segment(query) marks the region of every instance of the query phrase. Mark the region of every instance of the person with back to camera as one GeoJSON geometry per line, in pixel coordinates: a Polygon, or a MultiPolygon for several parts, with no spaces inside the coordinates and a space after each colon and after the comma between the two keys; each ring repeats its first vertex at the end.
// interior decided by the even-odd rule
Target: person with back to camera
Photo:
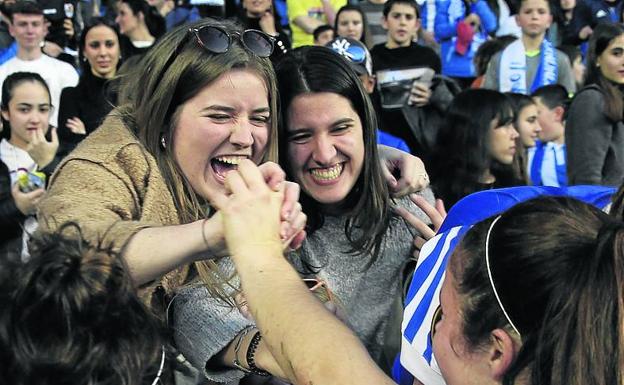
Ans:
{"type": "Polygon", "coordinates": [[[167,352],[164,330],[158,321],[137,296],[121,256],[80,238],[80,229],[76,224],[66,223],[53,234],[37,234],[31,241],[32,257],[26,264],[12,268],[13,279],[3,282],[3,288],[9,292],[7,298],[0,298],[0,305],[3,310],[0,316],[0,358],[3,364],[0,370],[0,383],[19,385],[37,384],[46,385],[98,385],[111,384],[134,385],[171,384],[170,372],[165,367],[167,352]]]}
{"type": "Polygon", "coordinates": [[[84,26],[79,45],[79,53],[82,72],[78,85],[74,87],[66,87],[61,93],[59,113],[59,136],[65,148],[64,153],[71,151],[79,142],[96,129],[111,110],[116,102],[114,94],[110,87],[109,81],[114,78],[121,63],[121,55],[119,33],[114,25],[102,18],[93,18],[84,26]]]}
{"type": "Polygon", "coordinates": [[[49,88],[42,77],[34,73],[17,72],[7,76],[2,85],[2,127],[9,132],[8,139],[2,139],[0,146],[0,218],[1,226],[0,249],[13,251],[24,259],[28,259],[28,250],[26,246],[29,236],[37,227],[36,213],[41,200],[45,193],[46,180],[52,173],[60,159],[58,152],[59,143],[55,128],[49,126],[49,118],[52,108],[49,88]],[[51,139],[45,139],[49,132],[51,139]]]}
{"type": "MultiPolygon", "coordinates": [[[[334,81],[347,85],[344,92],[351,98],[357,98],[358,115],[350,108],[348,115],[352,121],[354,114],[366,124],[366,157],[363,151],[364,143],[357,145],[357,133],[354,142],[353,164],[344,166],[340,182],[326,181],[326,194],[333,195],[338,207],[343,203],[350,208],[327,216],[327,226],[314,235],[316,246],[329,245],[327,252],[317,251],[307,259],[295,259],[300,265],[322,263],[320,255],[333,255],[319,273],[331,290],[337,290],[340,301],[344,302],[355,328],[379,359],[381,355],[386,324],[385,315],[390,310],[395,298],[399,298],[401,268],[410,256],[411,242],[410,229],[393,216],[393,227],[388,231],[391,215],[387,200],[389,191],[383,180],[383,170],[379,168],[374,133],[374,115],[359,79],[352,72],[350,77],[345,75],[348,65],[329,49],[308,47],[299,52],[313,52],[324,53],[309,74],[294,76],[287,70],[280,75],[284,83],[280,85],[285,91],[288,83],[313,82],[310,74],[335,73],[334,81]],[[368,304],[376,298],[380,311],[371,316],[357,314],[360,302],[368,304]],[[369,224],[368,217],[355,215],[362,210],[382,212],[386,218],[382,224],[369,224]],[[363,269],[375,259],[374,255],[379,255],[379,260],[364,276],[353,271],[363,269]],[[388,246],[380,246],[387,230],[389,239],[402,238],[402,243],[396,245],[397,241],[389,241],[388,246]],[[321,241],[328,233],[340,232],[338,238],[333,236],[321,241]],[[357,293],[354,287],[365,287],[366,293],[357,293]],[[344,230],[344,224],[351,221],[350,230],[344,230]],[[359,299],[358,295],[367,297],[367,302],[359,299]],[[383,294],[371,295],[377,289],[383,294]],[[372,281],[367,286],[363,283],[368,279],[372,281]],[[340,284],[348,276],[348,283],[340,284]],[[334,60],[326,64],[323,59],[334,60]],[[353,256],[346,250],[353,250],[353,256]],[[368,161],[362,166],[363,159],[368,161]]],[[[181,291],[174,301],[175,339],[182,352],[197,369],[201,368],[208,379],[221,384],[241,378],[245,373],[268,374],[284,378],[282,371],[268,351],[251,319],[246,318],[244,312],[240,312],[234,307],[244,302],[233,292],[223,299],[208,295],[205,288],[192,287],[181,291]],[[254,360],[244,360],[251,356],[254,360]]],[[[233,272],[233,267],[229,259],[222,259],[219,266],[226,272],[233,272]]],[[[334,114],[335,100],[322,100],[321,106],[334,114]]],[[[329,178],[339,172],[334,170],[319,170],[319,178],[329,178]]],[[[278,64],[278,70],[291,63],[294,52],[289,54],[278,64]]],[[[308,214],[312,215],[316,204],[329,210],[331,203],[314,203],[308,214]]],[[[292,134],[281,129],[279,136],[285,142],[292,134]]],[[[345,122],[331,135],[337,137],[339,129],[354,124],[345,122]]],[[[318,110],[301,113],[306,116],[319,116],[318,110]]],[[[293,174],[291,179],[304,185],[306,181],[293,174]]],[[[344,119],[344,105],[339,105],[339,119],[344,119]]],[[[426,184],[426,173],[420,173],[420,184],[426,184]]],[[[295,95],[280,92],[283,101],[295,95]]],[[[286,111],[287,100],[281,109],[286,111]]]]}
{"type": "MultiPolygon", "coordinates": [[[[547,197],[526,201],[499,215],[482,220],[467,231],[443,266],[445,277],[440,295],[441,306],[433,320],[430,338],[434,355],[442,374],[435,383],[452,385],[465,383],[534,385],[539,384],[621,384],[624,378],[624,370],[620,364],[624,345],[622,323],[624,308],[624,257],[619,245],[624,235],[624,223],[587,204],[567,197],[547,197]],[[605,303],[604,297],[615,298],[605,303]]],[[[253,164],[245,160],[226,180],[232,194],[216,202],[223,215],[226,237],[251,311],[270,348],[292,383],[390,384],[394,383],[375,366],[355,336],[317,301],[300,281],[299,276],[283,258],[279,237],[279,203],[283,197],[267,187],[253,164]],[[278,324],[296,324],[298,328],[274,327],[278,324]]]]}
{"type": "Polygon", "coordinates": [[[624,180],[624,97],[621,89],[624,84],[624,27],[619,24],[601,24],[595,30],[590,41],[587,64],[586,86],[573,99],[569,109],[566,131],[567,163],[567,174],[570,185],[583,184],[608,185],[613,186],[620,185],[624,180]]]}

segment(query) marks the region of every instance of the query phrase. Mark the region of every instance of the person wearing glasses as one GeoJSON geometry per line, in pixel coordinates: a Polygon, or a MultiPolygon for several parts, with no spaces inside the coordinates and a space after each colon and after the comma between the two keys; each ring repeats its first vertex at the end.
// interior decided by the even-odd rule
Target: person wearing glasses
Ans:
{"type": "MultiPolygon", "coordinates": [[[[411,356],[412,361],[418,359],[436,363],[438,380],[422,382],[429,384],[464,384],[468,381],[480,384],[619,384],[624,376],[621,358],[624,353],[622,318],[624,311],[624,257],[621,245],[624,235],[624,224],[620,218],[610,217],[594,206],[566,197],[543,197],[527,201],[499,214],[483,219],[465,233],[442,267],[445,278],[441,290],[430,294],[438,296],[442,307],[426,326],[431,329],[420,346],[431,345],[427,352],[411,356]]],[[[247,161],[226,178],[231,193],[215,203],[223,216],[226,240],[241,279],[248,306],[263,335],[264,340],[292,383],[387,384],[394,383],[375,366],[363,346],[346,326],[337,320],[309,293],[296,272],[283,258],[279,237],[279,204],[283,195],[268,189],[254,165],[247,161]]]]}
{"type": "MultiPolygon", "coordinates": [[[[213,200],[224,192],[224,175],[235,169],[242,160],[249,159],[260,166],[269,183],[286,191],[283,213],[284,221],[284,243],[294,248],[301,241],[305,219],[298,204],[298,185],[283,183],[284,173],[277,165],[266,161],[277,158],[277,117],[275,75],[269,59],[273,47],[271,38],[260,31],[242,31],[231,22],[207,20],[174,29],[161,38],[124,80],[128,82],[119,95],[120,106],[110,113],[100,128],[87,137],[59,166],[51,179],[47,194],[40,207],[41,228],[47,232],[67,221],[74,221],[81,225],[84,237],[89,241],[101,240],[103,246],[123,255],[131,275],[144,300],[160,314],[176,288],[185,283],[203,281],[213,297],[229,299],[233,296],[227,282],[232,272],[225,271],[212,260],[228,254],[223,242],[221,218],[212,205],[213,200]]],[[[391,187],[403,193],[419,188],[424,181],[416,179],[422,168],[420,161],[403,153],[384,148],[388,179],[397,164],[403,179],[390,181],[391,187]]]]}

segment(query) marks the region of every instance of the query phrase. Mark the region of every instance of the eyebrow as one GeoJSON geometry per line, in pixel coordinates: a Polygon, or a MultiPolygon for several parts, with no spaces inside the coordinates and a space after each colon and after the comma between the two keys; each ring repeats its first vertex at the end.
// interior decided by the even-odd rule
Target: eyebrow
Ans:
{"type": "MultiPolygon", "coordinates": [[[[305,128],[301,128],[290,130],[289,128],[288,133],[288,135],[292,135],[300,133],[304,133],[306,132],[313,131],[313,128],[307,128],[303,127],[305,128]]],[[[346,123],[353,123],[355,120],[352,118],[344,118],[336,121],[331,124],[331,127],[337,126],[346,123]]]]}
{"type": "MultiPolygon", "coordinates": [[[[24,106],[31,107],[34,105],[29,103],[17,103],[17,106],[24,106]]],[[[38,104],[33,104],[35,105],[40,106],[49,106],[52,104],[48,103],[40,103],[38,104]]]]}
{"type": "MultiPolygon", "coordinates": [[[[231,113],[236,112],[236,108],[230,107],[231,106],[216,105],[212,105],[202,109],[201,112],[205,112],[213,110],[227,112],[231,113]]],[[[268,107],[261,107],[256,109],[252,110],[253,113],[261,113],[270,112],[270,108],[268,107]]]]}

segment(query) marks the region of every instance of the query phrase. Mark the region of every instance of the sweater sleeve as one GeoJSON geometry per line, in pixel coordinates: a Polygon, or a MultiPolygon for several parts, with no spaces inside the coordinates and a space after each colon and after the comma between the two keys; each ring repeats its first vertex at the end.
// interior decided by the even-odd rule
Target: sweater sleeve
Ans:
{"type": "Polygon", "coordinates": [[[436,10],[434,31],[435,37],[437,41],[448,39],[456,35],[456,23],[449,21],[449,15],[448,11],[450,6],[451,1],[459,1],[457,0],[444,0],[440,1],[436,1],[436,10]]]}
{"type": "MultiPolygon", "coordinates": [[[[174,336],[177,347],[187,360],[210,380],[219,383],[224,383],[241,379],[245,374],[238,369],[221,366],[207,365],[207,363],[226,347],[246,327],[255,323],[244,317],[239,310],[211,296],[205,287],[199,286],[184,288],[174,297],[174,336]]],[[[229,259],[223,260],[219,264],[223,271],[233,271],[234,267],[229,259]]]]}
{"type": "Polygon", "coordinates": [[[577,94],[570,107],[565,133],[567,160],[567,171],[570,185],[586,184],[599,185],[602,181],[602,171],[613,132],[613,125],[603,111],[604,98],[601,92],[595,89],[588,89],[577,94]]]}
{"type": "Polygon", "coordinates": [[[486,33],[490,34],[497,30],[497,17],[491,9],[485,0],[479,0],[474,6],[474,12],[478,15],[481,20],[482,26],[486,33]]]}

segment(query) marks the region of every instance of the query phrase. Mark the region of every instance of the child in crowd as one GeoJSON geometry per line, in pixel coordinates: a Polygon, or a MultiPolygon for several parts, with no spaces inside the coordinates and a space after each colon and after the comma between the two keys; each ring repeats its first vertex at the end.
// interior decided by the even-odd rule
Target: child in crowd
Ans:
{"type": "Polygon", "coordinates": [[[338,9],[347,4],[347,0],[287,0],[289,20],[292,32],[292,44],[294,48],[305,45],[313,45],[313,33],[315,29],[324,24],[333,25],[335,20],[335,16],[338,9]]]}
{"type": "Polygon", "coordinates": [[[565,132],[565,115],[569,101],[566,89],[559,85],[549,85],[537,89],[532,95],[537,107],[539,124],[541,128],[539,139],[534,147],[528,149],[527,171],[532,185],[539,186],[548,186],[563,187],[567,186],[565,132]]]}
{"type": "Polygon", "coordinates": [[[348,4],[339,9],[336,15],[334,29],[337,35],[341,37],[347,37],[358,40],[362,42],[366,41],[367,26],[365,16],[359,6],[348,4]]]}
{"type": "Polygon", "coordinates": [[[466,0],[441,0],[436,2],[435,33],[436,39],[441,42],[442,73],[457,80],[462,88],[468,88],[477,75],[474,67],[473,60],[475,54],[480,45],[488,39],[488,35],[495,32],[497,25],[496,17],[485,0],[470,1],[466,0]]]}
{"type": "Polygon", "coordinates": [[[566,54],[571,64],[572,69],[574,78],[576,85],[576,89],[579,90],[583,87],[585,79],[586,67],[583,58],[581,50],[578,46],[568,45],[558,46],[559,50],[566,54]]]}
{"type": "Polygon", "coordinates": [[[487,70],[484,87],[501,91],[528,94],[545,85],[554,84],[562,84],[569,92],[574,93],[576,88],[569,61],[565,54],[559,51],[545,38],[545,34],[552,21],[550,6],[548,0],[521,0],[519,12],[515,19],[522,30],[522,37],[493,57],[487,70]]]}
{"type": "Polygon", "coordinates": [[[313,31],[313,44],[319,46],[325,46],[329,42],[334,39],[335,32],[333,28],[329,25],[322,25],[318,27],[313,31]]]}
{"type": "Polygon", "coordinates": [[[515,93],[508,93],[507,95],[512,103],[514,108],[514,125],[519,134],[516,143],[517,152],[514,162],[514,167],[517,174],[524,183],[529,184],[530,182],[527,167],[527,153],[530,149],[534,148],[538,139],[541,128],[538,118],[538,110],[534,99],[527,95],[515,93]]]}
{"type": "MultiPolygon", "coordinates": [[[[428,68],[439,74],[441,70],[441,64],[439,56],[432,49],[418,44],[413,41],[420,27],[419,8],[415,0],[390,0],[384,5],[383,18],[383,25],[387,32],[387,43],[376,45],[371,51],[373,62],[373,69],[378,82],[379,97],[383,98],[389,95],[397,95],[397,88],[386,88],[384,79],[402,79],[405,84],[398,92],[404,91],[403,95],[409,95],[405,102],[390,106],[389,103],[382,103],[381,116],[381,129],[405,141],[415,155],[423,156],[423,147],[416,139],[410,127],[402,110],[405,106],[421,108],[428,105],[432,96],[431,77],[426,81],[412,80],[411,73],[420,68],[428,68]]],[[[396,82],[392,80],[388,84],[392,87],[396,82]]]]}

